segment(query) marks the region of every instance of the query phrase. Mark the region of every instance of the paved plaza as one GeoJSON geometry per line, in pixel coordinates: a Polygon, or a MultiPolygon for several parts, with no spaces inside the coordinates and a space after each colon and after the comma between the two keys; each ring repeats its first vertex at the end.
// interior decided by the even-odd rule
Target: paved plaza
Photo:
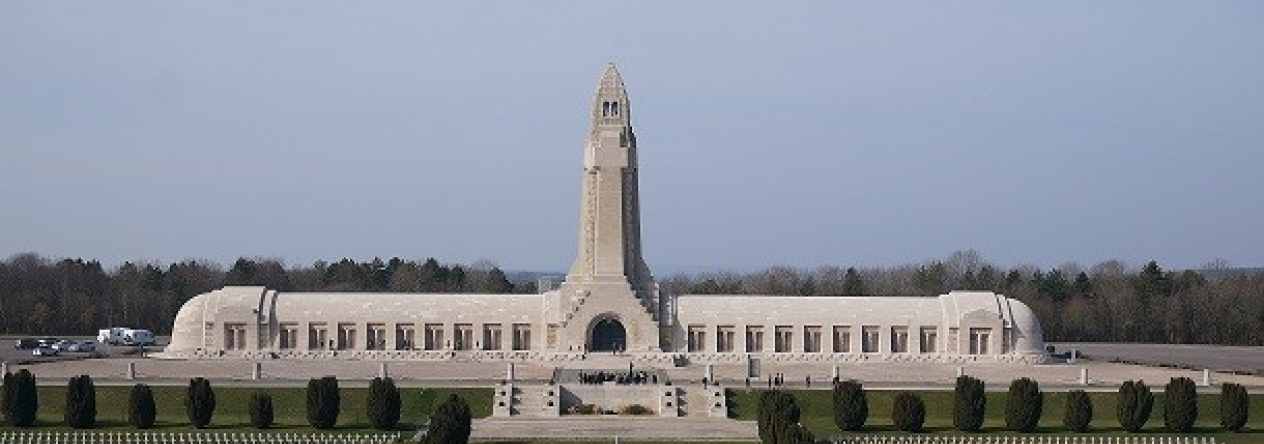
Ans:
{"type": "MultiPolygon", "coordinates": [[[[108,358],[7,365],[9,372],[28,367],[43,384],[60,384],[75,375],[86,374],[103,384],[138,381],[154,384],[184,384],[192,376],[204,376],[218,383],[249,385],[301,385],[311,378],[333,375],[351,386],[364,385],[384,371],[402,386],[454,386],[489,387],[505,378],[508,364],[503,362],[314,360],[165,360],[141,358],[108,358]],[[134,379],[128,376],[129,364],[134,367],[134,379]],[[257,379],[255,373],[256,363],[260,370],[257,379]]],[[[1082,372],[1087,369],[1089,388],[1114,389],[1125,380],[1140,379],[1154,383],[1165,383],[1170,377],[1185,376],[1202,383],[1203,371],[1089,361],[1073,364],[1021,365],[1008,364],[874,363],[790,363],[762,362],[762,375],[781,374],[789,387],[806,388],[810,379],[812,388],[828,388],[836,366],[842,379],[857,379],[872,388],[911,388],[950,389],[959,371],[983,379],[992,389],[1004,389],[1013,378],[1026,377],[1034,379],[1046,388],[1083,387],[1082,372]]],[[[747,367],[744,361],[712,365],[712,372],[718,382],[733,388],[745,388],[747,367]]],[[[515,379],[524,382],[548,382],[554,375],[553,365],[540,363],[514,363],[515,379]]],[[[659,368],[670,381],[679,384],[700,383],[706,371],[706,365],[659,368]]],[[[630,358],[615,356],[602,356],[566,365],[570,367],[626,370],[630,358]]],[[[1235,382],[1256,390],[1264,390],[1264,377],[1212,372],[1212,383],[1235,382]]],[[[752,387],[766,387],[766,377],[749,379],[752,387]]]]}

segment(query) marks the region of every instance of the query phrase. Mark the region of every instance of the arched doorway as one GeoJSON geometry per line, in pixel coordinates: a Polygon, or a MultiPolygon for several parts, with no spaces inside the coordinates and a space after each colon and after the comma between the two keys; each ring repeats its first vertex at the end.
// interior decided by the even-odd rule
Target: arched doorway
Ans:
{"type": "Polygon", "coordinates": [[[605,318],[598,321],[592,328],[589,349],[591,351],[622,351],[626,349],[626,332],[624,326],[617,319],[611,318],[605,318]]]}

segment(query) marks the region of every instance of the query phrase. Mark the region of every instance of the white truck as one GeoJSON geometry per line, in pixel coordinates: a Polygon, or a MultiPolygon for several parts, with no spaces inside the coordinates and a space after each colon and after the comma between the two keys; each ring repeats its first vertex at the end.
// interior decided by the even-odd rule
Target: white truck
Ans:
{"type": "Polygon", "coordinates": [[[113,345],[148,346],[152,346],[156,343],[154,334],[150,331],[145,329],[135,329],[123,327],[114,327],[100,330],[97,338],[98,342],[113,345]]]}

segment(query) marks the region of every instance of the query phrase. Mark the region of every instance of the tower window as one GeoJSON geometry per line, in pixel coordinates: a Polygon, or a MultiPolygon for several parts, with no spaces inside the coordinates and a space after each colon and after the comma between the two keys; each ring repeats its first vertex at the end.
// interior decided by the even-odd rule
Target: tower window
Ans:
{"type": "Polygon", "coordinates": [[[614,102],[606,101],[602,103],[602,117],[614,117],[618,116],[619,112],[619,102],[614,102]]]}

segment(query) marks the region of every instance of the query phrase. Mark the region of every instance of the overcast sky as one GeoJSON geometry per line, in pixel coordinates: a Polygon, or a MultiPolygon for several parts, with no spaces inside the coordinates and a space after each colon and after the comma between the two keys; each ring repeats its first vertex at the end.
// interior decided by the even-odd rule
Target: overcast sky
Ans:
{"type": "Polygon", "coordinates": [[[606,62],[617,62],[628,88],[639,145],[645,253],[652,269],[749,269],[775,265],[883,266],[919,262],[972,248],[999,265],[1158,261],[1167,268],[1195,267],[1220,258],[1236,266],[1264,266],[1264,2],[824,2],[798,7],[781,2],[531,2],[419,4],[415,2],[6,2],[0,3],[0,257],[27,251],[105,261],[207,259],[227,264],[239,256],[271,257],[303,265],[318,259],[398,257],[466,262],[487,258],[509,269],[565,271],[575,255],[581,159],[590,100],[606,62]]]}

